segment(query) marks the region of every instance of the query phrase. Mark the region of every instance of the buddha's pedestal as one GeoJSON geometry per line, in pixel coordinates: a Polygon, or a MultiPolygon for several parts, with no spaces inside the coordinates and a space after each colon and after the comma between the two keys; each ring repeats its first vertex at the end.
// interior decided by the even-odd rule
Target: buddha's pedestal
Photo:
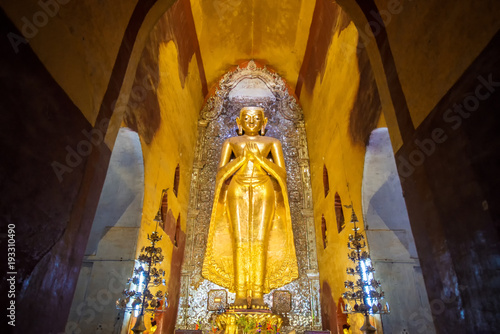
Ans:
{"type": "Polygon", "coordinates": [[[280,330],[283,321],[280,316],[277,315],[268,310],[248,309],[232,309],[222,314],[218,315],[215,320],[216,324],[219,329],[225,329],[225,334],[241,334],[250,332],[256,328],[260,328],[262,333],[275,333],[280,330]]]}

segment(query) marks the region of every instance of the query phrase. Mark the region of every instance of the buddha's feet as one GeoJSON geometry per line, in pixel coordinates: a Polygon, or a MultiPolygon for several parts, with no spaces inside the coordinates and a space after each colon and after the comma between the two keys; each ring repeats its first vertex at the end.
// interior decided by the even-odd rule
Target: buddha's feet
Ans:
{"type": "Polygon", "coordinates": [[[267,305],[262,298],[252,298],[249,304],[249,300],[242,298],[236,298],[234,303],[230,305],[229,309],[254,309],[267,310],[269,309],[267,305]]]}
{"type": "Polygon", "coordinates": [[[246,309],[248,308],[248,304],[246,298],[236,298],[234,303],[229,306],[230,309],[246,309]]]}
{"type": "Polygon", "coordinates": [[[262,297],[260,298],[253,298],[251,302],[251,308],[254,309],[265,309],[265,310],[269,309],[267,305],[264,301],[262,297]]]}

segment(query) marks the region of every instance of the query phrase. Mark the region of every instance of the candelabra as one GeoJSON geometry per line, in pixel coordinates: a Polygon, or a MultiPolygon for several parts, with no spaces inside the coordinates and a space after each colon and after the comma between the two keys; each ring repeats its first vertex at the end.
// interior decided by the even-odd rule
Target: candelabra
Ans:
{"type": "Polygon", "coordinates": [[[136,261],[137,264],[133,272],[133,276],[128,281],[129,287],[123,291],[123,297],[119,298],[116,303],[118,309],[132,312],[136,311],[138,315],[136,322],[132,330],[135,333],[143,333],[146,329],[144,322],[144,312],[164,312],[168,304],[168,293],[158,289],[154,295],[149,288],[165,285],[165,271],[158,267],[164,259],[161,248],[155,245],[163,238],[157,232],[158,223],[162,221],[160,210],[154,220],[156,223],[155,231],[146,237],[152,245],[143,247],[136,261]]]}
{"type": "Polygon", "coordinates": [[[375,270],[372,265],[369,253],[366,249],[365,237],[359,231],[359,227],[355,226],[358,220],[352,205],[344,206],[352,209],[351,220],[353,227],[354,234],[349,234],[348,249],[349,249],[348,258],[354,263],[354,268],[350,267],[346,268],[346,273],[353,276],[354,279],[345,281],[346,292],[341,296],[346,300],[344,312],[350,314],[358,313],[363,314],[365,318],[365,322],[360,329],[365,333],[375,333],[376,329],[370,324],[369,317],[370,314],[390,314],[388,302],[382,308],[381,301],[384,297],[384,292],[382,291],[380,282],[375,279],[373,274],[375,270]],[[354,306],[350,305],[354,301],[354,306]]]}

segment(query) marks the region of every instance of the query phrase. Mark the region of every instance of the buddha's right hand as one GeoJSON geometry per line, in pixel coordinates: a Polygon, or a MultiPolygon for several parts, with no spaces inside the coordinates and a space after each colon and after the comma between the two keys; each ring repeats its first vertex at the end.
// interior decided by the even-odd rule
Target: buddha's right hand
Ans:
{"type": "Polygon", "coordinates": [[[252,142],[250,142],[245,145],[243,155],[244,153],[244,157],[250,160],[255,160],[255,158],[261,158],[261,153],[259,148],[257,144],[252,142]]]}

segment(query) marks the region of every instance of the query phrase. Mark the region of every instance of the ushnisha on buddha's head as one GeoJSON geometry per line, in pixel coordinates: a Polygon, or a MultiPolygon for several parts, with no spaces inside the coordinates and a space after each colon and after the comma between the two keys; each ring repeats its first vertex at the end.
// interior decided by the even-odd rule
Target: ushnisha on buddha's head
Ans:
{"type": "Polygon", "coordinates": [[[240,116],[236,118],[236,120],[238,127],[238,131],[239,135],[243,135],[243,134],[251,136],[260,135],[265,135],[265,128],[268,120],[264,114],[264,109],[260,107],[243,107],[240,112],[240,116]]]}

